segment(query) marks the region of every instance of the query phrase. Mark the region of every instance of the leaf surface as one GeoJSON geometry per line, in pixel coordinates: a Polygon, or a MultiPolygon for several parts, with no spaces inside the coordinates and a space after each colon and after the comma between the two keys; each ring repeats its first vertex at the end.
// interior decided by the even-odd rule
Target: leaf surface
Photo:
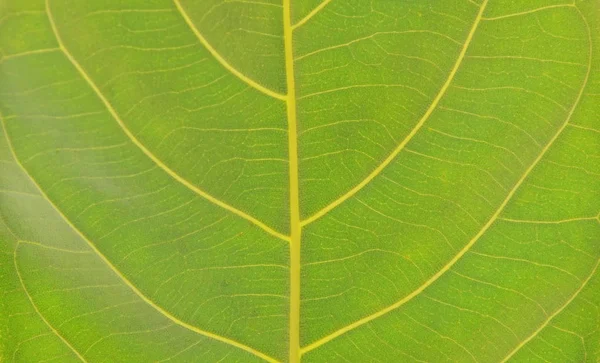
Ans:
{"type": "Polygon", "coordinates": [[[209,0],[3,0],[0,11],[0,362],[180,361],[361,362],[371,361],[494,362],[512,361],[597,362],[600,355],[600,6],[596,0],[475,1],[209,0]]]}

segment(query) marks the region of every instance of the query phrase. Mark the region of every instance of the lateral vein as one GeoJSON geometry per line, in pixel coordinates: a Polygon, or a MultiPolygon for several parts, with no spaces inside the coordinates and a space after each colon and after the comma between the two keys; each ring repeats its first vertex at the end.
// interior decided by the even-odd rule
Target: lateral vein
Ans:
{"type": "MultiPolygon", "coordinates": [[[[38,183],[29,172],[21,163],[17,156],[14,148],[8,134],[3,118],[0,118],[0,122],[3,128],[9,149],[15,161],[35,186],[44,200],[58,213],[65,222],[96,254],[110,269],[117,276],[121,279],[126,286],[142,300],[161,314],[176,324],[196,333],[238,348],[250,353],[271,363],[277,363],[277,360],[255,349],[229,338],[224,337],[211,332],[200,329],[179,319],[152,301],[145,295],[123,274],[110,261],[82,231],[80,231],[54,203],[43,190],[38,183]]],[[[47,7],[49,0],[46,0],[47,7]]]]}
{"type": "Polygon", "coordinates": [[[329,4],[332,0],[324,0],[308,14],[302,19],[295,24],[291,26],[291,30],[295,30],[300,27],[306,23],[313,17],[329,4]]]}
{"type": "Polygon", "coordinates": [[[17,252],[21,242],[19,241],[13,253],[13,261],[16,273],[20,284],[33,309],[39,317],[45,324],[66,346],[83,362],[87,362],[81,354],[69,343],[67,339],[58,332],[43,315],[38,308],[29,292],[26,287],[19,269],[17,261],[17,252]]]}
{"type": "Polygon", "coordinates": [[[544,321],[535,331],[519,344],[501,361],[502,363],[506,362],[523,347],[530,341],[534,338],[558,315],[569,305],[571,304],[573,300],[577,297],[589,282],[594,276],[600,264],[600,260],[598,260],[592,271],[589,276],[585,279],[581,285],[569,299],[557,310],[544,321]]]}
{"type": "Polygon", "coordinates": [[[463,45],[458,57],[445,82],[436,96],[424,114],[412,130],[384,161],[377,166],[366,178],[343,195],[310,217],[301,222],[302,226],[305,226],[320,218],[353,196],[366,186],[386,168],[406,146],[417,133],[429,118],[436,108],[450,86],[461,65],[478,26],[482,18],[483,12],[487,4],[487,0],[485,0],[482,4],[468,35],[463,45]]]}
{"type": "MultiPolygon", "coordinates": [[[[503,201],[495,212],[481,229],[445,266],[418,288],[397,302],[391,305],[342,328],[300,349],[302,354],[317,348],[322,345],[352,330],[370,322],[400,307],[417,296],[436,281],[443,275],[463,257],[499,218],[504,209],[520,187],[568,125],[570,120],[581,100],[590,77],[592,62],[592,44],[591,31],[588,23],[579,10],[577,9],[585,24],[587,29],[589,45],[589,49],[587,73],[584,78],[579,92],[564,122],[557,131],[540,152],[536,159],[531,164],[509,192],[503,201]]],[[[485,0],[477,18],[480,19],[488,0],[485,0]]]]}
{"type": "Polygon", "coordinates": [[[66,47],[60,35],[50,9],[49,0],[46,0],[46,8],[49,21],[60,48],[68,59],[88,84],[93,90],[126,135],[140,150],[158,166],[174,179],[198,195],[218,206],[239,216],[259,227],[266,232],[284,241],[290,241],[290,237],[275,230],[263,222],[252,216],[220,200],[199,188],[181,176],[165,164],[140,142],[130,130],[111,104],[91,78],[66,47]]]}
{"type": "Polygon", "coordinates": [[[257,90],[267,95],[280,100],[285,101],[287,96],[274,91],[260,84],[244,74],[237,69],[228,62],[208,41],[200,32],[191,19],[182,5],[179,0],[173,0],[177,9],[189,27],[200,42],[219,63],[226,69],[242,81],[257,90]]]}

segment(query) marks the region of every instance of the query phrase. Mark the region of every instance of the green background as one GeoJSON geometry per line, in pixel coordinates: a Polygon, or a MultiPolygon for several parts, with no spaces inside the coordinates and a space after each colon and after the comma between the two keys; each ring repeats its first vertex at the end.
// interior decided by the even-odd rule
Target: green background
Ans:
{"type": "MultiPolygon", "coordinates": [[[[393,0],[292,0],[293,48],[296,91],[300,212],[302,221],[301,343],[304,362],[478,361],[595,362],[600,360],[600,10],[599,1],[503,0],[397,1],[393,0]]],[[[288,131],[285,96],[287,89],[281,0],[182,0],[179,7],[167,0],[0,0],[0,339],[0,362],[232,361],[288,360],[290,225],[288,131]]]]}

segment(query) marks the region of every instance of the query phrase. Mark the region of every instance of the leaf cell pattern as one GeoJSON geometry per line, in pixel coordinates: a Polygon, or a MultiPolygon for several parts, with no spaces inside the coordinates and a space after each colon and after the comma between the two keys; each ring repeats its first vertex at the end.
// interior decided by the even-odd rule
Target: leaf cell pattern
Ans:
{"type": "Polygon", "coordinates": [[[514,361],[593,362],[600,360],[600,55],[600,6],[596,0],[555,1],[469,0],[446,1],[255,0],[7,0],[0,8],[0,362],[74,361],[329,362],[357,361],[494,362],[514,361]]]}

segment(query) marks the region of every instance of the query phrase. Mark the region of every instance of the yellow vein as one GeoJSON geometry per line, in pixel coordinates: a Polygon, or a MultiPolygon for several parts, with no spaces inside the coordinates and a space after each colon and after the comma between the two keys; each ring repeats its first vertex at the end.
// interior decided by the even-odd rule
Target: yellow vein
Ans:
{"type": "Polygon", "coordinates": [[[499,20],[508,18],[513,17],[531,14],[538,12],[547,10],[552,9],[568,7],[575,7],[575,5],[573,4],[559,4],[557,5],[552,5],[538,8],[526,11],[515,13],[500,16],[492,17],[485,17],[481,20],[490,21],[499,20]]]}
{"type": "Polygon", "coordinates": [[[382,172],[395,158],[418,132],[434,111],[445,94],[459,69],[464,58],[478,26],[487,3],[487,0],[485,0],[482,4],[456,61],[445,82],[425,113],[416,125],[406,137],[381,164],[378,165],[367,177],[354,187],[343,195],[310,217],[302,221],[302,226],[308,225],[326,214],[347,200],[358,192],[382,172]]]}
{"type": "MultiPolygon", "coordinates": [[[[38,183],[29,172],[21,163],[17,156],[14,148],[8,134],[4,120],[0,117],[0,122],[4,131],[9,149],[15,161],[36,187],[40,194],[61,217],[65,222],[97,255],[123,282],[127,286],[142,300],[161,314],[176,324],[199,334],[236,347],[263,359],[269,362],[276,363],[278,361],[257,350],[229,338],[223,337],[214,333],[200,329],[181,320],[176,317],[156,304],[142,293],[126,276],[121,273],[84,233],[80,231],[54,203],[43,190],[38,183]]],[[[46,0],[47,5],[49,0],[46,0]]]]}
{"type": "Polygon", "coordinates": [[[179,0],[173,0],[176,7],[179,12],[189,27],[201,43],[222,66],[241,80],[250,86],[263,93],[274,98],[285,101],[286,100],[286,96],[269,89],[250,78],[239,71],[226,60],[220,54],[199,31],[181,4],[179,0]]]}
{"type": "Polygon", "coordinates": [[[13,253],[13,258],[15,270],[21,286],[23,291],[27,297],[32,307],[39,317],[52,332],[78,357],[81,361],[86,362],[83,356],[57,331],[48,321],[42,314],[39,310],[32,297],[28,291],[25,285],[17,263],[17,252],[20,245],[20,241],[19,241],[13,253]]]}
{"type": "Polygon", "coordinates": [[[282,240],[289,241],[290,237],[275,230],[256,218],[216,198],[204,191],[200,189],[168,167],[140,142],[129,129],[113,107],[95,83],[66,47],[60,35],[51,12],[49,4],[49,0],[46,0],[46,6],[49,21],[55,35],[60,48],[68,59],[73,65],[94,91],[129,139],[148,157],[156,164],[173,178],[197,194],[209,201],[243,218],[259,227],[268,233],[282,240]]]}
{"type": "Polygon", "coordinates": [[[497,218],[500,220],[512,223],[533,224],[559,224],[575,222],[586,221],[590,221],[594,220],[600,223],[600,215],[593,217],[583,217],[573,218],[558,220],[527,220],[507,218],[497,218]]]}
{"type": "MultiPolygon", "coordinates": [[[[583,130],[587,130],[593,132],[600,133],[600,130],[595,129],[588,127],[583,126],[575,124],[568,125],[574,128],[582,129],[583,130]]],[[[589,92],[588,95],[590,95],[589,92]]]]}
{"type": "Polygon", "coordinates": [[[25,244],[30,245],[49,250],[58,251],[63,253],[76,254],[90,254],[93,252],[86,250],[73,250],[56,247],[51,246],[40,243],[40,242],[24,240],[18,240],[18,244],[25,244]]]}
{"type": "Polygon", "coordinates": [[[0,63],[4,62],[6,60],[19,57],[32,55],[48,53],[58,52],[61,50],[58,48],[50,48],[46,49],[41,49],[29,51],[24,52],[15,54],[10,54],[5,56],[1,56],[0,59],[0,63]]]}
{"type": "Polygon", "coordinates": [[[291,23],[291,0],[283,0],[283,22],[287,91],[288,149],[289,157],[289,194],[291,243],[290,244],[290,278],[289,345],[289,363],[300,363],[300,305],[301,265],[301,231],[299,194],[298,149],[297,120],[294,65],[293,42],[293,31],[291,23]]]}
{"type": "Polygon", "coordinates": [[[513,349],[501,362],[503,363],[507,361],[515,354],[524,346],[530,341],[538,335],[543,329],[547,327],[550,322],[558,315],[569,305],[570,305],[594,276],[600,264],[600,260],[598,260],[591,273],[582,284],[568,300],[556,311],[545,320],[543,324],[529,336],[513,349]]]}
{"type": "Polygon", "coordinates": [[[302,19],[292,26],[292,30],[295,30],[300,27],[306,23],[314,16],[321,11],[324,7],[328,5],[332,0],[324,0],[323,2],[316,7],[308,14],[302,19]]]}
{"type": "MultiPolygon", "coordinates": [[[[312,350],[350,331],[374,320],[398,308],[414,298],[431,285],[449,270],[457,262],[462,258],[496,221],[506,206],[525,180],[568,125],[570,120],[582,97],[590,76],[592,56],[592,45],[591,32],[587,23],[582,16],[588,30],[589,45],[588,68],[580,90],[565,121],[541,151],[537,158],[532,163],[513,187],[495,212],[477,234],[439,271],[418,288],[397,302],[375,313],[365,317],[330,334],[320,339],[301,349],[302,354],[312,350]]],[[[485,7],[487,0],[481,6],[485,7]]]]}

